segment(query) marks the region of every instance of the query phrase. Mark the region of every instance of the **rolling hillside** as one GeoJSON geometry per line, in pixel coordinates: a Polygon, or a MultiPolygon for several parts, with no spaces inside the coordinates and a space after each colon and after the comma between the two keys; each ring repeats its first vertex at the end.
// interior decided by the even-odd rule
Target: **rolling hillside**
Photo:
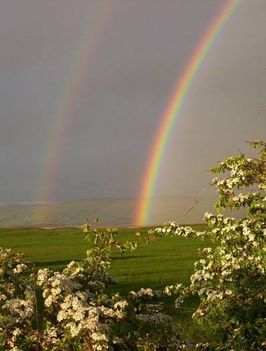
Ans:
{"type": "MultiPolygon", "coordinates": [[[[119,226],[117,227],[127,226],[131,226],[133,222],[135,207],[135,201],[131,199],[116,198],[114,199],[97,199],[72,201],[54,204],[2,204],[0,207],[0,226],[4,227],[21,226],[40,226],[44,227],[57,226],[78,226],[85,223],[86,219],[92,221],[96,218],[101,218],[101,225],[119,226]]],[[[153,212],[151,216],[151,220],[149,224],[160,224],[173,219],[179,223],[198,223],[202,222],[203,214],[208,210],[213,210],[214,198],[210,197],[195,199],[191,197],[163,197],[154,199],[153,204],[153,212]]]]}

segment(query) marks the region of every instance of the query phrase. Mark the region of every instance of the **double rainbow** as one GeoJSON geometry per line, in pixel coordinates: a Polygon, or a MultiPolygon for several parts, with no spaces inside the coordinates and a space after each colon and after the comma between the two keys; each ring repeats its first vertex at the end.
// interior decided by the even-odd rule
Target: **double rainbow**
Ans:
{"type": "Polygon", "coordinates": [[[158,177],[161,163],[167,144],[175,123],[179,115],[192,83],[196,75],[203,63],[212,45],[226,23],[233,14],[237,7],[243,0],[226,0],[224,4],[211,24],[207,32],[202,38],[193,53],[179,79],[173,94],[163,115],[162,120],[154,139],[151,150],[152,150],[147,163],[142,184],[134,222],[135,225],[144,225],[148,223],[150,209],[151,205],[152,197],[158,177]]]}

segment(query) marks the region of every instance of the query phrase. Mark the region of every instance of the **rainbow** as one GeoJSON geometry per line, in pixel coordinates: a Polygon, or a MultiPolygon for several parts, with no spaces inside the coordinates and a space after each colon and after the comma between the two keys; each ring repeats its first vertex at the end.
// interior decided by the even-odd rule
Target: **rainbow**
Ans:
{"type": "MultiPolygon", "coordinates": [[[[69,131],[74,120],[74,115],[77,98],[86,79],[88,79],[88,75],[90,68],[93,64],[97,52],[98,44],[105,29],[113,9],[109,0],[104,0],[97,3],[92,16],[94,22],[90,22],[88,29],[87,24],[82,36],[73,51],[73,55],[70,60],[60,97],[56,100],[58,101],[53,116],[53,122],[45,151],[45,155],[43,165],[41,184],[37,197],[40,203],[54,202],[54,192],[56,185],[56,179],[60,169],[60,161],[69,131]]],[[[44,208],[43,218],[48,210],[44,208]]]]}
{"type": "Polygon", "coordinates": [[[160,166],[167,144],[175,123],[179,115],[192,83],[194,80],[197,73],[200,69],[212,45],[224,26],[235,11],[238,6],[243,0],[225,0],[224,4],[211,24],[209,28],[198,44],[184,69],[179,79],[165,111],[163,115],[152,145],[151,152],[149,156],[141,187],[140,195],[137,204],[137,208],[135,216],[134,224],[138,226],[147,224],[151,205],[152,197],[158,177],[160,166]]]}

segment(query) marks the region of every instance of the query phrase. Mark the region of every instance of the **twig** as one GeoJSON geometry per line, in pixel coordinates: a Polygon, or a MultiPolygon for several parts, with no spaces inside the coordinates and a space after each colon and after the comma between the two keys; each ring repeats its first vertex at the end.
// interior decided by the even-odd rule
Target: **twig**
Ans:
{"type": "Polygon", "coordinates": [[[199,198],[202,194],[203,193],[206,191],[207,191],[207,190],[210,186],[208,188],[204,188],[200,191],[196,197],[196,199],[193,204],[187,211],[185,214],[186,217],[195,207],[196,207],[199,202],[199,198]]]}

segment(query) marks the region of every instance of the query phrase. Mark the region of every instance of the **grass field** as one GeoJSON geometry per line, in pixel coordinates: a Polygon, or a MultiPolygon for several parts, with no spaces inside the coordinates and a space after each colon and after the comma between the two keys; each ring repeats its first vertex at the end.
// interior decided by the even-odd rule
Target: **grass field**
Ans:
{"type": "MultiPolygon", "coordinates": [[[[198,240],[180,238],[162,238],[154,243],[148,244],[141,242],[136,250],[131,253],[127,253],[121,257],[119,253],[114,252],[111,273],[118,283],[117,289],[121,292],[126,292],[130,290],[145,287],[159,288],[172,283],[179,282],[188,283],[191,274],[193,270],[193,264],[197,258],[197,252],[198,248],[205,247],[208,243],[198,240]]],[[[50,267],[56,270],[61,270],[70,260],[80,260],[85,257],[85,254],[88,244],[85,240],[85,235],[81,230],[72,228],[48,229],[28,228],[8,229],[0,228],[0,247],[6,248],[10,248],[16,252],[21,252],[25,253],[28,259],[36,263],[36,267],[50,267]]],[[[135,234],[137,229],[120,229],[119,235],[120,239],[137,240],[135,234]]],[[[204,225],[196,225],[196,229],[204,229],[204,225]]],[[[143,231],[148,229],[140,229],[143,231]]]]}

